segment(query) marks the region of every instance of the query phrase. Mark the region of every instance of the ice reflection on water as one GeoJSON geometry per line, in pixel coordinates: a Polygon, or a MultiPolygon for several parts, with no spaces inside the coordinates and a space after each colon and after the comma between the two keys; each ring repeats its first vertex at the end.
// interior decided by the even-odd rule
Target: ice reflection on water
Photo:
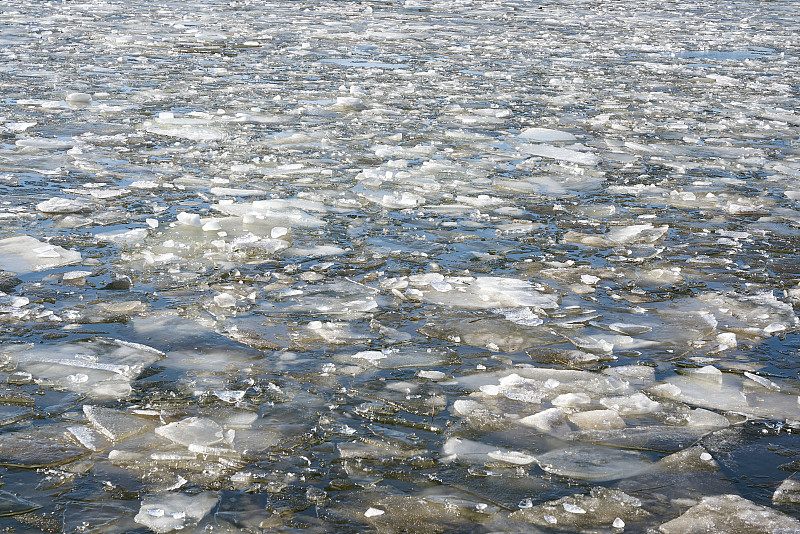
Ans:
{"type": "Polygon", "coordinates": [[[10,0],[0,5],[0,362],[0,483],[0,526],[19,530],[83,532],[260,531],[404,532],[659,529],[667,534],[712,521],[711,532],[797,531],[796,430],[800,423],[795,305],[800,297],[797,250],[800,161],[797,148],[800,23],[791,2],[516,1],[368,2],[29,2],[10,0]]]}

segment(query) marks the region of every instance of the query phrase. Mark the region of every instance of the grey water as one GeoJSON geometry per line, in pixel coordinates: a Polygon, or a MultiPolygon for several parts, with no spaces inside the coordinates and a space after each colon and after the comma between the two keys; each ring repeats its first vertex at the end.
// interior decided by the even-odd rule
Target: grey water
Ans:
{"type": "Polygon", "coordinates": [[[791,0],[669,3],[650,0],[218,1],[7,1],[0,4],[0,528],[7,532],[691,532],[800,532],[799,440],[800,168],[800,17],[791,0]]]}

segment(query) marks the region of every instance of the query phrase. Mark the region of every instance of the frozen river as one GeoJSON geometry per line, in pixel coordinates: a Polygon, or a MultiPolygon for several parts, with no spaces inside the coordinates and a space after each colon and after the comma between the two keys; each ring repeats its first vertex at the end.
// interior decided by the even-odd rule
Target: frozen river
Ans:
{"type": "Polygon", "coordinates": [[[800,401],[798,317],[800,301],[800,15],[795,1],[530,0],[376,1],[63,1],[5,0],[0,6],[0,526],[3,532],[147,533],[372,532],[574,532],[747,533],[800,532],[800,401]]]}

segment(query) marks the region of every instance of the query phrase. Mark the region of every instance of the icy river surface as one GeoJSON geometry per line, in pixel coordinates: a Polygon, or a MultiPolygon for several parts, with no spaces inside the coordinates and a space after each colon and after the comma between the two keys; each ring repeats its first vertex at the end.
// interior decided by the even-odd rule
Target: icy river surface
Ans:
{"type": "Polygon", "coordinates": [[[0,523],[2,532],[181,533],[327,532],[332,533],[557,532],[800,533],[800,340],[797,308],[800,304],[800,15],[795,1],[517,0],[393,1],[3,0],[0,9],[0,523]]]}

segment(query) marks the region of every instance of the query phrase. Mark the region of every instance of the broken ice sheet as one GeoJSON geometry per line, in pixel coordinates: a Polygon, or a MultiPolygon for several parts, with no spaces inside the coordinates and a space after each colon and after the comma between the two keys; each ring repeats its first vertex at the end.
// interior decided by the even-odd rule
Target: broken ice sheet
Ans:
{"type": "Polygon", "coordinates": [[[570,529],[578,529],[610,527],[619,518],[626,523],[641,521],[651,516],[643,507],[639,499],[616,489],[593,487],[588,494],[577,494],[568,496],[514,512],[509,515],[509,519],[531,523],[547,528],[570,529]]]}
{"type": "Polygon", "coordinates": [[[545,471],[565,477],[580,480],[604,481],[615,480],[635,476],[650,467],[652,463],[646,455],[636,451],[615,449],[607,447],[584,444],[575,444],[561,449],[555,449],[535,456],[537,464],[545,471]]]}
{"type": "Polygon", "coordinates": [[[147,431],[152,428],[154,424],[140,417],[135,416],[120,410],[87,404],[83,406],[83,410],[86,417],[94,428],[110,440],[115,442],[127,439],[147,431]]]}
{"type": "Polygon", "coordinates": [[[15,466],[29,468],[45,467],[61,465],[77,459],[87,454],[87,449],[70,443],[68,436],[69,425],[65,423],[52,423],[44,425],[0,433],[0,465],[15,466]]]}
{"type": "Polygon", "coordinates": [[[738,495],[727,494],[703,497],[700,502],[678,517],[659,526],[658,531],[664,534],[769,534],[780,532],[800,532],[800,521],[769,507],[759,505],[738,495]]]}
{"type": "Polygon", "coordinates": [[[664,398],[710,409],[736,413],[759,419],[769,419],[787,421],[800,421],[800,406],[797,395],[766,388],[745,377],[729,373],[722,373],[717,370],[715,374],[693,372],[669,377],[663,382],[649,387],[648,392],[653,395],[664,398]],[[752,388],[747,387],[749,383],[755,384],[752,388]],[[710,374],[714,379],[709,379],[710,374]]]}
{"type": "Polygon", "coordinates": [[[0,517],[9,516],[29,512],[40,508],[41,506],[25,499],[19,497],[5,490],[0,490],[0,517]]]}
{"type": "Polygon", "coordinates": [[[444,277],[433,272],[431,275],[409,277],[409,282],[411,286],[419,289],[422,293],[422,299],[431,303],[459,308],[474,309],[509,308],[531,307],[546,310],[556,309],[559,305],[559,298],[556,294],[542,292],[530,282],[514,278],[498,277],[444,277]]]}
{"type": "MultiPolygon", "coordinates": [[[[59,344],[30,346],[19,351],[19,345],[8,355],[19,369],[30,373],[38,383],[89,395],[98,398],[121,398],[130,394],[131,389],[130,382],[136,378],[144,368],[163,358],[165,354],[148,346],[107,338],[98,337],[85,340],[73,341],[59,344]]],[[[8,345],[0,346],[0,351],[9,349],[8,345]]]]}
{"type": "Polygon", "coordinates": [[[81,262],[81,254],[73,250],[67,250],[59,246],[47,244],[29,236],[16,236],[0,239],[0,269],[21,274],[75,264],[81,262]]]}

